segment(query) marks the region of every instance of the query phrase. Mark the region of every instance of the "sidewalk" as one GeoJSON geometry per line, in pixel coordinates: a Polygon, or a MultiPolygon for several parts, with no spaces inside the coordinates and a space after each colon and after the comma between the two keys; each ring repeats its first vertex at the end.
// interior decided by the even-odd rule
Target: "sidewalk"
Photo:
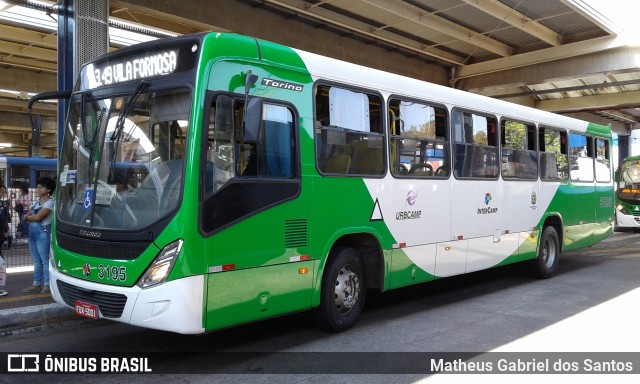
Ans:
{"type": "Polygon", "coordinates": [[[76,317],[73,310],[54,301],[50,294],[32,294],[22,293],[23,289],[33,284],[33,271],[25,271],[19,272],[9,271],[7,274],[6,284],[2,289],[8,291],[8,295],[0,297],[0,336],[17,332],[17,331],[41,327],[71,319],[76,317]]]}

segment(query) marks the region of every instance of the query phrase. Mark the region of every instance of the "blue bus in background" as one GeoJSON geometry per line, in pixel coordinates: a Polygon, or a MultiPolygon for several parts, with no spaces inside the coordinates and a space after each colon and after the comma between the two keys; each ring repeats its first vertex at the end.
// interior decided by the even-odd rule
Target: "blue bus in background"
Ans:
{"type": "Polygon", "coordinates": [[[35,188],[36,180],[41,177],[48,177],[55,178],[57,169],[57,159],[39,158],[13,157],[4,157],[0,156],[0,184],[10,189],[17,189],[26,186],[30,189],[35,188]]]}

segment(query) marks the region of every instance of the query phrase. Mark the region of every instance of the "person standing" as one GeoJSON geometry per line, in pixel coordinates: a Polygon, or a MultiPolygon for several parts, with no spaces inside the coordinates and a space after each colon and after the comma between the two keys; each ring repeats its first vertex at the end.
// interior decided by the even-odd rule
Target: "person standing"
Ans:
{"type": "Polygon", "coordinates": [[[0,257],[4,257],[2,253],[2,245],[3,247],[5,241],[7,240],[9,232],[9,228],[6,220],[4,216],[0,214],[0,257]]]}
{"type": "Polygon", "coordinates": [[[0,297],[5,296],[9,293],[5,290],[1,288],[4,287],[6,280],[6,262],[2,254],[1,247],[3,242],[4,244],[4,239],[7,237],[9,228],[3,216],[0,216],[0,297]]]}
{"type": "Polygon", "coordinates": [[[16,200],[15,209],[19,216],[19,227],[21,231],[21,238],[28,238],[28,223],[25,222],[24,219],[31,205],[31,199],[28,188],[25,184],[20,188],[21,192],[20,196],[16,200]]]}
{"type": "Polygon", "coordinates": [[[29,248],[33,258],[34,264],[34,276],[33,285],[24,289],[23,293],[49,293],[49,270],[48,266],[51,237],[51,226],[53,215],[54,203],[52,197],[56,185],[53,179],[46,177],[42,177],[37,180],[36,193],[36,199],[24,219],[29,225],[29,248]]]}
{"type": "MultiPolygon", "coordinates": [[[[7,192],[7,188],[3,185],[0,185],[0,217],[2,217],[8,226],[11,222],[11,201],[10,197],[7,192]]],[[[10,250],[12,241],[12,240],[10,231],[4,240],[7,241],[8,250],[9,248],[10,250]]]]}

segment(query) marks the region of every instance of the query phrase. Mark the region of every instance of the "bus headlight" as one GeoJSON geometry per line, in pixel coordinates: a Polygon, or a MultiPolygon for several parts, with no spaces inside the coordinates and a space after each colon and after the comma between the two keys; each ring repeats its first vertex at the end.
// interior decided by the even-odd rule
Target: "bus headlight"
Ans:
{"type": "Polygon", "coordinates": [[[165,282],[171,271],[180,252],[183,242],[182,240],[178,240],[166,246],[159,254],[136,285],[142,288],[148,288],[165,282]]]}
{"type": "Polygon", "coordinates": [[[623,214],[628,215],[628,211],[627,210],[623,205],[619,204],[615,208],[623,214]]]}

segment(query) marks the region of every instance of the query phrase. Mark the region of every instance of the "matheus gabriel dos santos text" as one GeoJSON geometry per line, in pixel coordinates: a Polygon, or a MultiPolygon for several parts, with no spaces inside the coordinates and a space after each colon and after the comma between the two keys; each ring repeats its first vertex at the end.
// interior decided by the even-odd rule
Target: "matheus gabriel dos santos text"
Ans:
{"type": "Polygon", "coordinates": [[[634,364],[630,361],[621,361],[613,359],[607,360],[595,359],[587,358],[578,360],[566,359],[532,358],[534,359],[508,358],[501,358],[494,361],[488,361],[481,359],[474,361],[464,361],[463,359],[451,360],[432,358],[430,361],[430,368],[433,373],[453,373],[582,373],[634,373],[634,364]]]}

